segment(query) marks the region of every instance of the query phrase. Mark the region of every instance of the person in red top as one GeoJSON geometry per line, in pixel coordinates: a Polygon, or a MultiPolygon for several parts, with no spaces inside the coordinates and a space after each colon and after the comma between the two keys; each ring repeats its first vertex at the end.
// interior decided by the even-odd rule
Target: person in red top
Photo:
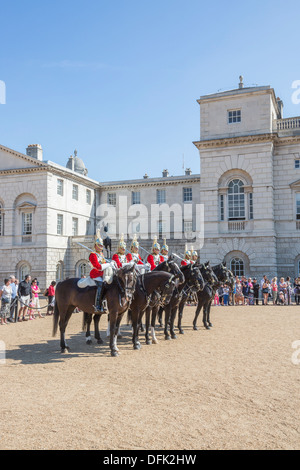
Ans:
{"type": "Polygon", "coordinates": [[[181,261],[181,265],[184,266],[190,264],[191,264],[191,251],[187,249],[187,248],[186,246],[185,255],[185,259],[181,261]]]}
{"type": "Polygon", "coordinates": [[[147,258],[147,262],[150,264],[151,270],[151,271],[156,268],[156,266],[164,261],[163,255],[162,257],[160,254],[160,246],[158,242],[157,241],[157,237],[154,237],[154,239],[152,247],[152,254],[149,254],[147,258]]]}
{"type": "Polygon", "coordinates": [[[54,306],[55,290],[56,282],[54,281],[53,280],[47,290],[48,301],[48,305],[46,315],[52,315],[54,310],[54,306]]]}
{"type": "Polygon", "coordinates": [[[90,276],[95,282],[98,288],[97,287],[96,305],[94,306],[95,312],[104,312],[105,310],[104,306],[102,301],[104,296],[105,290],[103,279],[103,274],[105,270],[111,266],[111,263],[107,263],[104,257],[103,252],[103,242],[98,229],[97,234],[94,246],[95,251],[90,254],[89,258],[90,264],[91,262],[93,268],[90,272],[90,276]]]}
{"type": "Polygon", "coordinates": [[[138,252],[139,250],[139,243],[135,234],[131,243],[131,253],[129,253],[126,255],[126,259],[128,263],[132,261],[133,261],[137,264],[141,265],[145,265],[144,264],[141,257],[138,252]]]}
{"type": "Polygon", "coordinates": [[[126,243],[124,240],[124,236],[122,233],[119,243],[117,253],[114,254],[112,258],[112,260],[116,262],[118,268],[124,267],[122,266],[127,263],[126,254],[125,256],[126,248],[126,243]]]}
{"type": "Polygon", "coordinates": [[[198,255],[197,251],[194,250],[192,246],[191,253],[191,260],[192,264],[196,263],[197,259],[198,259],[198,255]]]}

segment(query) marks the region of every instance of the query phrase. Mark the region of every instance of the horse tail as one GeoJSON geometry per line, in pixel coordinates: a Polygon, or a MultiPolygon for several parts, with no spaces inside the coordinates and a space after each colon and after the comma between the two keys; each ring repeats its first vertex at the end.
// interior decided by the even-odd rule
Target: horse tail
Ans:
{"type": "Polygon", "coordinates": [[[88,314],[84,312],[83,313],[82,327],[82,331],[86,331],[87,323],[87,319],[89,314],[88,314]]]}
{"type": "Polygon", "coordinates": [[[53,319],[53,334],[52,332],[53,338],[56,335],[58,326],[59,316],[59,311],[58,306],[56,301],[55,303],[53,319]]]}

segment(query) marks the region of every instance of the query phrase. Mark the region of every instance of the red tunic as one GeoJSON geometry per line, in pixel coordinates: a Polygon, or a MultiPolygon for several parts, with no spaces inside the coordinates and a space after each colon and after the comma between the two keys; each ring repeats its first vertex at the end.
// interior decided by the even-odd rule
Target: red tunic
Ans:
{"type": "Polygon", "coordinates": [[[126,262],[126,256],[124,255],[120,255],[117,253],[113,255],[112,260],[114,260],[116,263],[118,268],[121,268],[122,267],[122,263],[125,262],[126,262]],[[123,257],[123,262],[121,258],[121,257],[123,257]]]}
{"type": "Polygon", "coordinates": [[[90,273],[90,277],[93,279],[97,278],[98,277],[102,277],[103,275],[102,267],[100,263],[99,262],[99,258],[97,258],[102,256],[94,252],[92,252],[89,257],[89,260],[93,267],[93,268],[90,273]]]}
{"type": "Polygon", "coordinates": [[[190,264],[194,264],[194,261],[190,260],[186,261],[188,260],[182,260],[181,263],[182,267],[183,266],[190,264]]]}
{"type": "MultiPolygon", "coordinates": [[[[147,261],[150,265],[151,267],[151,271],[156,268],[157,264],[156,266],[154,259],[154,255],[150,254],[147,259],[147,261]]],[[[159,255],[159,264],[163,262],[164,262],[164,260],[163,256],[159,255]]]]}
{"type": "MultiPolygon", "coordinates": [[[[128,253],[126,256],[127,262],[131,262],[133,259],[133,257],[131,253],[128,253]]],[[[137,264],[142,264],[142,265],[144,264],[142,260],[140,255],[138,254],[136,254],[139,260],[137,264]]]]}

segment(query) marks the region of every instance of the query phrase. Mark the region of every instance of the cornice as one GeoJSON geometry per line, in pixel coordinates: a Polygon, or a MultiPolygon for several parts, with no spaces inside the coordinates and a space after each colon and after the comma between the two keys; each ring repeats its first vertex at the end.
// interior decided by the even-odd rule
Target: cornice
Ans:
{"type": "Polygon", "coordinates": [[[145,188],[152,187],[156,187],[161,186],[159,187],[170,186],[176,186],[186,184],[194,184],[200,182],[200,176],[192,178],[177,180],[169,180],[166,178],[162,178],[161,180],[151,181],[145,180],[145,182],[140,182],[122,183],[122,182],[115,184],[114,183],[108,184],[100,184],[99,189],[103,191],[111,190],[128,189],[145,188]]]}
{"type": "Polygon", "coordinates": [[[199,150],[212,148],[223,147],[237,146],[243,144],[258,144],[266,142],[275,142],[278,136],[276,133],[269,133],[265,134],[259,134],[243,136],[229,137],[217,139],[205,140],[198,141],[192,142],[199,150]]]}

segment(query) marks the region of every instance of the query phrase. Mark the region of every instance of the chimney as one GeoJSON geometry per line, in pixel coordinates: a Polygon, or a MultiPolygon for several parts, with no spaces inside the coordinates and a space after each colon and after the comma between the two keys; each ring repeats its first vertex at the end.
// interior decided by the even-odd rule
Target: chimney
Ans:
{"type": "Polygon", "coordinates": [[[73,155],[70,155],[69,160],[67,164],[67,167],[73,171],[75,170],[75,164],[73,155]]]}
{"type": "Polygon", "coordinates": [[[189,168],[188,167],[185,171],[185,175],[190,176],[192,173],[191,169],[189,168]]]}
{"type": "Polygon", "coordinates": [[[162,175],[164,178],[169,176],[169,173],[167,169],[165,169],[164,171],[163,169],[162,175]]]}
{"type": "Polygon", "coordinates": [[[146,172],[145,175],[144,174],[143,178],[146,179],[148,178],[148,174],[146,172]]]}
{"type": "Polygon", "coordinates": [[[245,88],[244,87],[243,80],[243,76],[240,76],[239,79],[240,80],[239,85],[239,89],[245,88]]]}
{"type": "Polygon", "coordinates": [[[277,119],[283,119],[283,102],[278,96],[276,99],[278,107],[278,115],[277,119]]]}
{"type": "Polygon", "coordinates": [[[43,151],[41,145],[37,144],[31,144],[30,146],[29,144],[26,150],[26,154],[31,157],[41,161],[43,160],[43,151]]]}

